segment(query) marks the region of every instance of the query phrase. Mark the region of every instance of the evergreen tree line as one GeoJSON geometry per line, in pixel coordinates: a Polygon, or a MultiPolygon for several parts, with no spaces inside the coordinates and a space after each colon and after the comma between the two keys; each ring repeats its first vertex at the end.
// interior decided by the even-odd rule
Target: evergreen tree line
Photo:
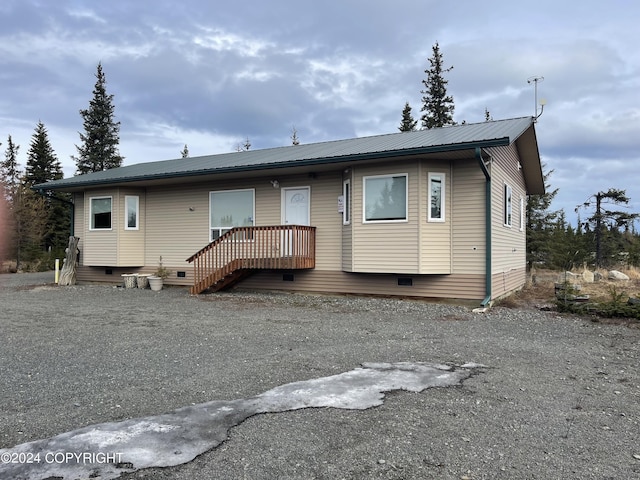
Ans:
{"type": "Polygon", "coordinates": [[[42,122],[38,122],[27,153],[27,159],[24,171],[20,168],[18,160],[19,147],[9,134],[4,160],[0,162],[0,178],[2,182],[2,189],[8,212],[6,222],[4,239],[7,243],[3,249],[8,258],[15,260],[17,270],[26,266],[30,269],[52,269],[54,259],[62,256],[70,229],[70,201],[68,193],[38,192],[31,187],[49,181],[63,178],[62,166],[49,142],[47,130],[42,122]]]}
{"type": "MultiPolygon", "coordinates": [[[[48,132],[43,122],[39,121],[32,136],[23,171],[18,158],[20,147],[14,143],[12,137],[8,136],[4,159],[0,163],[0,193],[4,198],[7,209],[6,225],[1,226],[4,230],[2,252],[10,259],[15,260],[15,269],[20,270],[51,270],[56,258],[63,258],[71,230],[72,205],[70,194],[36,189],[37,185],[63,178],[62,167],[49,140],[48,132]]],[[[78,154],[73,157],[77,165],[76,175],[105,170],[121,166],[123,159],[118,152],[120,123],[115,121],[113,99],[106,91],[106,79],[100,63],[97,68],[96,81],[89,107],[79,111],[83,121],[84,132],[79,133],[81,142],[76,147],[78,154]]]]}
{"type": "Polygon", "coordinates": [[[640,234],[636,229],[635,224],[640,215],[627,211],[630,201],[625,191],[613,188],[593,194],[583,204],[576,207],[578,225],[574,226],[567,222],[565,210],[551,211],[550,206],[559,189],[551,190],[548,181],[553,171],[544,173],[547,194],[529,196],[527,200],[527,263],[529,268],[545,268],[557,270],[568,270],[584,267],[592,269],[630,268],[640,266],[640,234]]]}

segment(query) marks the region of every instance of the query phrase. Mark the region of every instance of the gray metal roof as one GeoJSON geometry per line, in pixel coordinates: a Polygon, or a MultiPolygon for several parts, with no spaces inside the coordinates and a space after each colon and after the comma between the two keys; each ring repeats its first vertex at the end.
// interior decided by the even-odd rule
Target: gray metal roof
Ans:
{"type": "MultiPolygon", "coordinates": [[[[431,129],[317,143],[220,154],[143,163],[71,177],[38,185],[33,188],[52,190],[67,190],[118,183],[225,173],[254,171],[273,168],[347,162],[387,157],[434,153],[511,144],[533,125],[532,116],[512,119],[460,125],[431,129]]],[[[533,145],[535,156],[539,160],[537,146],[533,145]]]]}

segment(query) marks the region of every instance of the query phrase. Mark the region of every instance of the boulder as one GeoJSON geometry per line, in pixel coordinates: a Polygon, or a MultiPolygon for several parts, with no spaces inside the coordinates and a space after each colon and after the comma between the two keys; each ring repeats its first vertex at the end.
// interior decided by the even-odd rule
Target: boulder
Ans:
{"type": "Polygon", "coordinates": [[[595,277],[594,272],[592,272],[588,270],[585,269],[582,274],[583,280],[586,283],[594,283],[595,279],[595,277]]]}
{"type": "Polygon", "coordinates": [[[569,271],[566,271],[566,272],[559,274],[557,282],[560,283],[566,283],[564,282],[572,283],[576,283],[580,280],[582,276],[578,274],[575,274],[569,271]]]}
{"type": "Polygon", "coordinates": [[[616,270],[612,270],[608,272],[608,278],[609,280],[620,281],[629,280],[629,277],[625,274],[616,270]]]}

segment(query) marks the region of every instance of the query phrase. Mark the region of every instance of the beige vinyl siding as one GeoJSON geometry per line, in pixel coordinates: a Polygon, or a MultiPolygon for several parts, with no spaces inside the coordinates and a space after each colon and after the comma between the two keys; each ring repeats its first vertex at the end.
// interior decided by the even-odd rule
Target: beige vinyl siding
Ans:
{"type": "Polygon", "coordinates": [[[340,170],[335,172],[325,172],[318,174],[313,178],[307,178],[307,183],[311,188],[311,225],[316,227],[316,270],[340,270],[342,266],[342,214],[338,212],[338,198],[342,193],[342,175],[340,170]]]}
{"type": "Polygon", "coordinates": [[[86,207],[83,214],[84,222],[83,234],[84,238],[82,253],[83,265],[115,265],[117,262],[117,253],[118,249],[117,240],[118,232],[117,230],[118,222],[121,217],[118,213],[120,207],[117,189],[86,191],[83,199],[86,207]],[[90,217],[91,207],[91,199],[97,197],[112,197],[112,207],[111,230],[91,230],[91,221],[90,217]]]}
{"type": "Polygon", "coordinates": [[[451,273],[452,257],[452,225],[454,221],[452,213],[451,184],[451,170],[449,162],[435,162],[431,161],[422,163],[420,167],[421,172],[420,176],[419,189],[420,194],[418,208],[420,220],[420,268],[419,273],[426,274],[446,274],[451,273]],[[445,174],[444,191],[444,222],[428,222],[428,210],[431,199],[429,192],[429,172],[445,174]]]}
{"type": "Polygon", "coordinates": [[[242,288],[260,290],[277,290],[328,293],[358,294],[365,295],[386,295],[412,297],[447,298],[454,298],[470,300],[481,300],[484,296],[484,277],[480,275],[404,275],[382,274],[366,274],[337,271],[300,270],[288,272],[293,274],[294,281],[283,281],[283,272],[277,271],[261,271],[241,282],[237,288],[242,288]],[[398,278],[412,278],[413,286],[398,286],[398,278]]]}
{"type": "MultiPolygon", "coordinates": [[[[293,275],[293,281],[283,281],[283,271],[259,271],[238,284],[235,288],[256,290],[354,294],[361,295],[387,295],[408,297],[451,298],[478,301],[484,297],[484,277],[480,275],[455,274],[451,275],[417,275],[407,276],[413,280],[413,286],[398,286],[398,279],[403,275],[383,274],[360,274],[344,272],[312,269],[314,270],[298,270],[285,272],[293,275]]],[[[122,273],[152,273],[152,268],[139,268],[116,267],[112,268],[98,267],[79,267],[77,274],[78,282],[95,282],[117,284],[122,284],[122,273]]],[[[188,287],[193,283],[192,271],[187,270],[185,279],[173,276],[165,281],[169,285],[188,287]]]]}
{"type": "Polygon", "coordinates": [[[275,189],[270,183],[270,179],[259,180],[249,179],[246,184],[248,188],[254,185],[259,185],[256,189],[256,226],[282,225],[282,188],[309,187],[310,193],[310,225],[316,227],[316,269],[322,270],[327,269],[335,270],[341,268],[341,252],[342,216],[338,211],[338,198],[342,192],[342,178],[340,170],[335,172],[325,172],[309,175],[278,176],[279,188],[275,189]]]}
{"type": "Polygon", "coordinates": [[[209,192],[238,189],[255,189],[255,214],[254,221],[256,226],[280,225],[282,220],[281,205],[281,193],[283,188],[300,187],[310,187],[310,224],[316,227],[316,269],[341,269],[341,216],[337,210],[338,197],[342,190],[341,172],[324,172],[313,176],[305,175],[277,177],[280,188],[273,188],[270,182],[272,178],[248,178],[236,181],[195,183],[186,188],[182,185],[147,189],[146,218],[146,239],[145,266],[157,265],[162,255],[163,265],[173,270],[192,268],[185,259],[209,243],[209,192]]]}
{"type": "Polygon", "coordinates": [[[514,279],[514,271],[519,271],[526,266],[526,232],[520,229],[520,198],[525,196],[525,185],[522,170],[518,168],[518,156],[515,144],[511,146],[491,149],[492,163],[491,173],[492,177],[492,296],[497,297],[505,292],[524,286],[524,277],[517,276],[520,280],[506,282],[502,280],[505,278],[514,279]],[[512,219],[510,227],[505,226],[504,217],[504,193],[505,183],[512,188],[512,219]]]}
{"type": "Polygon", "coordinates": [[[162,256],[163,266],[175,271],[191,270],[192,266],[185,260],[210,242],[210,192],[244,189],[253,189],[255,193],[255,206],[254,225],[280,224],[279,204],[280,200],[280,190],[273,188],[266,177],[263,181],[248,180],[204,182],[194,183],[187,186],[183,185],[166,187],[148,188],[146,199],[146,240],[145,265],[156,268],[162,256]]]}
{"type": "MultiPolygon", "coordinates": [[[[140,267],[122,266],[118,267],[114,266],[79,266],[77,273],[77,280],[82,283],[98,283],[121,284],[123,281],[121,274],[153,274],[157,268],[157,265],[150,266],[140,267]]],[[[172,275],[164,281],[167,285],[184,286],[191,286],[194,280],[192,269],[186,268],[173,269],[172,275]],[[183,271],[186,277],[177,277],[177,271],[183,271]]]]}
{"type": "Polygon", "coordinates": [[[459,161],[454,164],[452,170],[452,200],[452,238],[453,258],[452,274],[466,274],[485,275],[485,178],[477,161],[473,159],[468,161],[459,161]]]}
{"type": "Polygon", "coordinates": [[[146,203],[145,192],[139,189],[120,189],[118,192],[120,209],[119,216],[119,224],[116,225],[118,233],[118,260],[116,265],[121,266],[143,266],[145,261],[144,253],[145,251],[145,216],[144,212],[146,203]],[[138,230],[125,230],[126,214],[125,196],[137,196],[139,201],[138,226],[138,230]]]}
{"type": "Polygon", "coordinates": [[[492,298],[495,299],[503,296],[508,293],[522,288],[526,282],[526,267],[522,266],[521,268],[515,268],[508,271],[499,272],[492,275],[492,298]]]}
{"type": "Polygon", "coordinates": [[[352,184],[352,203],[353,207],[352,224],[353,271],[365,273],[418,273],[419,265],[418,241],[419,237],[418,190],[418,170],[417,161],[395,161],[382,165],[367,167],[360,167],[354,170],[354,180],[352,184]],[[363,177],[379,175],[395,175],[398,174],[407,174],[408,204],[408,222],[395,222],[363,223],[363,177]]]}
{"type": "Polygon", "coordinates": [[[145,266],[158,267],[161,257],[163,266],[173,271],[191,269],[190,264],[185,260],[191,255],[209,243],[209,192],[216,190],[226,190],[236,188],[228,183],[211,183],[152,188],[148,188],[146,198],[146,237],[145,266]]]}
{"type": "Polygon", "coordinates": [[[352,230],[351,225],[344,225],[342,231],[342,247],[341,251],[342,255],[342,270],[349,272],[353,270],[353,265],[352,258],[353,254],[352,243],[352,230]]]}

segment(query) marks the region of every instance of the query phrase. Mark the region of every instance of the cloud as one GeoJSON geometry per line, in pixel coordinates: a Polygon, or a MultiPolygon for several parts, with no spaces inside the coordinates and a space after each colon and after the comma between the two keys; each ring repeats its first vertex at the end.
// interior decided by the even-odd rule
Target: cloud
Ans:
{"type": "MultiPolygon", "coordinates": [[[[637,92],[640,85],[640,56],[634,19],[640,12],[635,2],[584,2],[578,6],[547,0],[522,5],[500,0],[487,5],[469,0],[462,0],[454,6],[433,0],[408,0],[400,6],[385,0],[346,0],[342,2],[282,1],[269,3],[249,1],[239,5],[186,0],[178,5],[167,0],[124,2],[45,2],[33,0],[7,0],[0,5],[0,109],[0,139],[11,133],[25,154],[32,129],[41,119],[50,131],[52,144],[68,173],[76,169],[71,160],[82,124],[78,111],[91,100],[96,65],[101,60],[107,79],[107,92],[113,94],[116,118],[121,121],[121,151],[128,163],[174,157],[186,142],[207,146],[206,135],[211,137],[209,154],[226,151],[248,136],[255,148],[287,144],[294,124],[303,143],[397,131],[403,106],[408,100],[417,119],[420,115],[422,82],[434,42],[439,41],[445,64],[455,66],[447,76],[455,104],[455,120],[483,121],[486,107],[495,119],[535,115],[534,87],[526,82],[532,75],[545,76],[538,86],[538,97],[548,101],[537,128],[540,150],[567,198],[581,198],[596,185],[563,181],[572,178],[574,161],[581,165],[580,175],[596,170],[604,161],[631,165],[640,160],[637,92]]],[[[640,198],[637,185],[630,185],[628,195],[640,198]]],[[[618,181],[634,177],[631,171],[618,181]]]]}

